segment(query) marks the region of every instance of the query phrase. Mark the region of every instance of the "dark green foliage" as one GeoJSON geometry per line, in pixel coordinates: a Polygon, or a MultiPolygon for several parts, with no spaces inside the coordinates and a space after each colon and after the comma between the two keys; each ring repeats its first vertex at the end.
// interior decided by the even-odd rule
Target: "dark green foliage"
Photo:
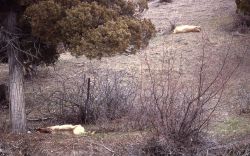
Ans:
{"type": "Polygon", "coordinates": [[[81,1],[79,0],[70,0],[72,1],[68,0],[54,0],[54,2],[55,2],[61,6],[61,7],[65,9],[74,7],[80,4],[81,1]]]}
{"type": "Polygon", "coordinates": [[[21,48],[24,49],[28,49],[28,51],[26,51],[30,54],[24,54],[22,59],[24,60],[25,64],[33,64],[37,65],[44,64],[48,65],[50,64],[54,64],[57,59],[58,59],[59,55],[56,50],[56,46],[52,44],[44,44],[44,43],[34,39],[28,38],[23,38],[21,41],[21,48]],[[35,42],[30,42],[31,40],[35,42]]]}
{"type": "Polygon", "coordinates": [[[86,38],[81,38],[81,39],[77,41],[77,40],[73,41],[72,46],[74,43],[78,43],[75,47],[75,52],[76,50],[78,56],[84,54],[88,57],[90,58],[107,56],[111,56],[117,53],[121,53],[124,52],[129,45],[129,40],[131,36],[131,34],[130,34],[127,26],[125,22],[120,20],[121,21],[109,21],[103,25],[100,25],[98,28],[87,31],[86,38]]]}
{"type": "Polygon", "coordinates": [[[63,19],[58,22],[61,32],[62,36],[62,40],[68,44],[72,44],[72,45],[76,46],[77,42],[77,41],[81,40],[81,38],[86,38],[87,31],[91,29],[95,29],[100,25],[102,25],[107,22],[111,20],[115,20],[115,12],[111,10],[104,7],[100,6],[95,3],[90,3],[92,4],[86,3],[82,3],[76,7],[69,9],[65,12],[66,16],[62,18],[63,19]],[[76,42],[72,42],[74,39],[76,42]]]}
{"type": "Polygon", "coordinates": [[[96,4],[98,3],[82,3],[78,5],[78,6],[71,9],[68,9],[66,12],[66,16],[61,20],[62,28],[68,29],[69,30],[64,24],[69,24],[74,27],[70,29],[80,29],[77,27],[83,27],[87,29],[96,28],[100,25],[102,25],[108,21],[113,20],[115,20],[116,15],[117,16],[115,12],[110,9],[104,7],[99,5],[96,4]]]}
{"type": "MultiPolygon", "coordinates": [[[[133,16],[135,12],[135,4],[129,1],[129,2],[124,1],[126,0],[95,0],[95,2],[96,2],[100,5],[105,6],[103,7],[109,8],[115,11],[121,15],[133,16]]],[[[92,0],[85,0],[90,3],[94,1],[92,0]]]]}
{"type": "Polygon", "coordinates": [[[38,37],[44,41],[46,42],[55,43],[59,41],[58,36],[60,39],[60,35],[57,23],[61,18],[62,16],[62,10],[61,6],[53,1],[42,1],[37,4],[32,5],[26,9],[24,16],[24,17],[30,24],[32,29],[32,33],[33,35],[38,37]]]}
{"type": "Polygon", "coordinates": [[[39,0],[16,0],[19,5],[22,6],[27,6],[31,4],[39,2],[39,0]]]}
{"type": "Polygon", "coordinates": [[[139,21],[136,19],[127,18],[123,18],[124,21],[128,27],[129,31],[131,35],[130,42],[130,44],[134,46],[134,49],[138,49],[144,47],[148,44],[149,39],[152,38],[155,33],[155,28],[153,24],[152,24],[150,20],[144,19],[140,21],[139,21]]]}
{"type": "Polygon", "coordinates": [[[248,0],[236,0],[237,8],[237,12],[238,12],[244,15],[250,15],[250,1],[248,0]]]}
{"type": "Polygon", "coordinates": [[[250,1],[248,0],[236,0],[237,9],[237,13],[239,14],[241,18],[244,23],[245,24],[249,26],[250,26],[250,1]]]}
{"type": "MultiPolygon", "coordinates": [[[[135,52],[135,50],[147,45],[149,40],[155,33],[155,29],[152,23],[148,20],[141,20],[134,17],[136,6],[139,5],[143,10],[147,8],[147,0],[141,0],[136,4],[122,0],[98,0],[94,1],[86,0],[17,0],[19,17],[20,34],[24,34],[23,36],[19,36],[20,40],[20,45],[23,50],[28,51],[31,55],[24,54],[23,58],[25,62],[32,62],[36,64],[45,63],[53,63],[58,57],[56,50],[57,43],[62,43],[70,49],[74,56],[84,55],[90,58],[99,58],[105,56],[111,56],[126,52],[135,52]],[[40,53],[36,53],[39,49],[40,53]]],[[[0,11],[0,22],[4,17],[4,13],[0,11]]],[[[1,53],[0,59],[6,54],[1,53]]]]}

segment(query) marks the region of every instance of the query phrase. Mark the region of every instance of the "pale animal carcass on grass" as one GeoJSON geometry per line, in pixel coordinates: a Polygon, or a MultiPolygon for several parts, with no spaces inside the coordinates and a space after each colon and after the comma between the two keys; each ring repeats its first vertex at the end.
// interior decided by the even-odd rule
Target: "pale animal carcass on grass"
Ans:
{"type": "Polygon", "coordinates": [[[174,34],[181,33],[196,32],[200,32],[201,31],[201,27],[200,26],[188,25],[179,25],[181,26],[176,26],[174,30],[173,31],[174,34]]]}
{"type": "Polygon", "coordinates": [[[85,128],[80,125],[75,125],[67,124],[65,125],[59,125],[53,126],[42,128],[35,129],[39,132],[44,133],[63,133],[68,134],[81,135],[86,133],[85,128]]]}

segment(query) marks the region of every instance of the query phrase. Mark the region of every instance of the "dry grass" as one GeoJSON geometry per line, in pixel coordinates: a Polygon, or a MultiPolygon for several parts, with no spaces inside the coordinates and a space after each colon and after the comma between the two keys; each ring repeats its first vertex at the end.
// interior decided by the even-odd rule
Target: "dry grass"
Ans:
{"type": "MultiPolygon", "coordinates": [[[[245,47],[250,41],[250,35],[238,33],[239,28],[235,22],[236,17],[235,12],[235,4],[233,0],[199,0],[194,1],[180,0],[175,0],[171,3],[163,4],[153,1],[149,3],[149,10],[144,13],[143,17],[151,19],[156,26],[159,33],[150,43],[150,45],[137,54],[128,56],[116,56],[112,58],[104,58],[101,60],[88,60],[84,57],[76,58],[70,57],[66,54],[63,54],[56,66],[43,69],[39,69],[38,78],[33,79],[25,82],[27,99],[27,111],[29,118],[38,118],[49,117],[44,111],[45,109],[43,103],[31,101],[30,97],[37,98],[34,93],[34,89],[41,88],[47,91],[48,94],[61,87],[55,85],[59,78],[66,76],[74,80],[75,77],[84,73],[90,77],[98,73],[102,74],[109,70],[116,72],[124,71],[138,78],[144,73],[148,72],[147,66],[144,63],[144,56],[147,56],[153,70],[157,72],[161,64],[161,60],[164,53],[167,50],[171,52],[171,56],[175,56],[183,59],[177,59],[175,67],[177,72],[180,66],[184,74],[191,73],[185,77],[187,84],[194,78],[192,74],[196,72],[195,70],[197,60],[201,53],[203,43],[201,33],[193,33],[174,35],[168,33],[171,28],[171,23],[180,24],[193,24],[202,26],[203,34],[206,34],[205,42],[208,46],[205,53],[209,56],[215,55],[214,63],[226,52],[229,46],[235,58],[240,57],[239,52],[244,51],[245,47]]],[[[22,155],[25,153],[43,155],[61,155],[66,152],[70,155],[74,153],[80,155],[88,155],[92,152],[97,155],[110,155],[114,154],[110,150],[122,155],[141,155],[146,154],[139,150],[139,144],[144,143],[148,137],[137,132],[129,132],[132,130],[127,127],[126,122],[122,119],[108,123],[99,123],[96,125],[89,125],[85,129],[99,132],[93,136],[88,136],[80,137],[43,135],[35,133],[22,135],[0,134],[0,150],[4,147],[6,151],[22,155]],[[137,150],[132,150],[135,146],[137,150]],[[24,152],[20,154],[19,151],[24,152]]],[[[250,77],[249,64],[250,53],[247,53],[243,62],[236,75],[234,76],[226,95],[222,102],[223,104],[219,107],[215,121],[223,121],[211,132],[212,136],[216,134],[234,136],[235,130],[238,136],[244,135],[249,132],[247,124],[249,120],[249,116],[244,116],[239,118],[229,117],[233,115],[236,103],[233,96],[237,94],[237,88],[241,80],[250,77]]],[[[43,126],[66,122],[53,119],[38,122],[34,121],[29,121],[28,125],[30,129],[43,126]]],[[[8,73],[7,66],[0,65],[0,82],[7,82],[8,78],[8,73]]],[[[1,121],[7,121],[9,111],[0,112],[1,121]]],[[[5,122],[1,122],[1,127],[6,130],[8,127],[5,122]]],[[[138,126],[135,122],[131,127],[138,126]]],[[[141,129],[146,130],[142,123],[141,129]]],[[[237,64],[237,58],[236,60],[232,65],[237,64]]]]}
{"type": "MultiPolygon", "coordinates": [[[[0,135],[1,141],[0,145],[1,149],[5,149],[5,152],[11,155],[87,155],[91,154],[98,155],[124,155],[121,153],[134,146],[141,143],[143,136],[140,132],[134,132],[132,133],[99,133],[89,136],[56,135],[33,133],[32,134],[16,135],[10,134],[0,135]]],[[[132,150],[129,151],[132,152],[132,150]]]]}

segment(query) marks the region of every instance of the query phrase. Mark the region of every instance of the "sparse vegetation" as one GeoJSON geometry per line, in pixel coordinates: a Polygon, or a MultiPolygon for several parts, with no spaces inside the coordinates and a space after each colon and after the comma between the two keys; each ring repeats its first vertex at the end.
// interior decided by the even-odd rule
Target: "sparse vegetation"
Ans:
{"type": "MultiPolygon", "coordinates": [[[[235,1],[219,1],[215,0],[193,1],[180,0],[162,4],[157,1],[135,0],[131,1],[115,0],[51,0],[28,0],[10,1],[0,0],[0,20],[0,24],[5,23],[1,20],[9,13],[8,7],[2,7],[15,2],[23,7],[17,22],[18,28],[17,35],[11,36],[7,29],[0,28],[0,61],[8,63],[4,39],[13,47],[28,49],[27,56],[24,51],[17,51],[23,58],[23,67],[26,74],[33,74],[33,66],[37,66],[36,75],[24,79],[27,131],[21,134],[10,133],[11,126],[9,116],[11,112],[6,107],[6,85],[2,91],[0,86],[0,105],[4,104],[0,109],[0,155],[126,155],[145,156],[185,155],[189,156],[214,155],[228,156],[249,155],[250,151],[249,100],[249,46],[250,38],[247,31],[243,33],[239,31],[238,24],[241,25],[235,12],[235,1]],[[37,132],[39,128],[65,124],[82,125],[87,133],[79,136],[63,133],[56,133],[48,134],[37,132]],[[180,24],[199,24],[203,30],[198,33],[174,34],[167,31],[180,24]],[[155,28],[159,33],[155,35],[155,28]],[[113,56],[111,59],[105,56],[113,56]],[[43,66],[52,64],[55,66],[43,66]]],[[[6,84],[9,80],[7,66],[0,64],[0,84],[6,84]]]]}
{"type": "Polygon", "coordinates": [[[232,117],[219,124],[215,126],[215,131],[219,134],[217,135],[222,135],[226,137],[227,138],[238,136],[243,135],[241,134],[246,134],[250,132],[250,126],[248,125],[248,121],[243,117],[232,117]]]}
{"type": "Polygon", "coordinates": [[[227,82],[238,67],[239,64],[234,67],[230,67],[228,52],[224,58],[221,65],[217,67],[214,66],[212,72],[208,67],[207,63],[210,61],[204,59],[206,58],[205,49],[203,49],[199,63],[197,81],[192,81],[187,84],[182,77],[186,77],[181,72],[181,68],[176,72],[174,63],[177,58],[168,51],[164,52],[162,59],[163,64],[161,65],[161,69],[156,72],[151,69],[150,64],[148,64],[148,81],[146,81],[147,87],[142,88],[142,93],[140,93],[140,103],[145,114],[144,118],[154,129],[155,136],[149,146],[149,151],[153,150],[155,156],[159,154],[167,155],[171,153],[175,155],[193,153],[200,145],[204,143],[204,130],[208,128],[213,115],[220,103],[227,82]],[[208,71],[215,73],[210,77],[205,77],[208,71]],[[146,108],[149,106],[150,110],[146,108]],[[153,144],[157,144],[154,147],[153,144]]]}
{"type": "MultiPolygon", "coordinates": [[[[155,35],[155,28],[151,21],[140,19],[135,17],[135,4],[123,0],[109,1],[94,1],[66,0],[62,1],[52,0],[37,1],[23,0],[12,0],[14,1],[0,0],[0,20],[1,24],[0,35],[1,54],[0,57],[1,62],[8,63],[10,68],[10,97],[12,129],[13,132],[25,132],[26,128],[25,105],[23,86],[24,70],[27,66],[32,65],[38,66],[42,64],[53,65],[58,58],[59,54],[56,49],[57,45],[61,43],[68,49],[71,50],[71,55],[78,56],[84,55],[90,59],[108,56],[112,56],[123,53],[133,53],[144,45],[147,45],[149,40],[155,35]],[[136,29],[130,30],[132,27],[136,29]],[[133,27],[132,24],[137,25],[133,27]]],[[[144,10],[145,0],[144,5],[140,4],[139,9],[140,11],[144,10]]]]}
{"type": "Polygon", "coordinates": [[[55,116],[62,121],[66,120],[69,122],[84,124],[94,124],[104,122],[109,122],[115,120],[120,119],[128,115],[134,106],[136,95],[136,83],[131,80],[125,80],[127,73],[116,73],[109,71],[104,74],[96,74],[91,76],[91,78],[82,77],[81,75],[71,78],[59,76],[63,78],[57,82],[56,86],[61,86],[55,90],[48,94],[46,90],[41,89],[36,91],[39,94],[35,94],[36,99],[32,99],[38,102],[36,103],[40,103],[46,108],[48,116],[55,116]],[[73,121],[69,121],[70,118],[73,121]]]}

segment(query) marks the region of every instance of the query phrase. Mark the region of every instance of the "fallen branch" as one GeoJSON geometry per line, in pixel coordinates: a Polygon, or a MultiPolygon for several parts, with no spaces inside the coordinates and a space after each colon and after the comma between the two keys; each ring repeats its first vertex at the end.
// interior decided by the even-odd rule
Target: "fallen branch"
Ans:
{"type": "Polygon", "coordinates": [[[95,143],[93,142],[89,142],[91,143],[102,147],[109,151],[109,152],[114,153],[116,152],[102,144],[95,143]]]}

